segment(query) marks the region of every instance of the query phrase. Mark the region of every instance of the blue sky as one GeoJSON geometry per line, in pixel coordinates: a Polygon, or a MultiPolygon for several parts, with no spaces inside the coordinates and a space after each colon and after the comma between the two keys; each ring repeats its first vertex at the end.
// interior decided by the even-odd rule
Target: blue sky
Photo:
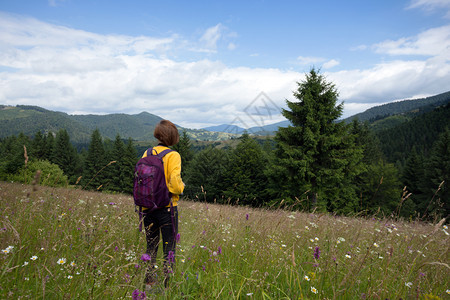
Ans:
{"type": "MultiPolygon", "coordinates": [[[[312,66],[320,69],[327,79],[335,84],[344,103],[344,118],[374,106],[396,100],[429,96],[450,90],[450,0],[356,1],[143,1],[5,0],[0,3],[0,105],[30,104],[73,114],[137,113],[147,111],[186,127],[198,128],[225,123],[239,123],[242,127],[258,125],[248,110],[248,106],[258,107],[267,102],[259,96],[268,97],[273,108],[284,108],[286,99],[293,100],[292,92],[312,66]]],[[[284,119],[277,112],[257,118],[267,124],[284,119]]]]}

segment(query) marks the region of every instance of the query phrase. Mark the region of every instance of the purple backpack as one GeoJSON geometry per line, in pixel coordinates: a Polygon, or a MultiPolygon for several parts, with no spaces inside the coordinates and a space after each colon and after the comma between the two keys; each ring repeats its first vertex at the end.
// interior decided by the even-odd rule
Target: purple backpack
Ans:
{"type": "Polygon", "coordinates": [[[147,208],[149,213],[159,208],[164,208],[170,204],[170,194],[166,184],[163,162],[162,158],[168,153],[174,150],[168,149],[156,154],[153,154],[153,148],[147,149],[147,156],[139,160],[135,167],[134,178],[134,188],[133,193],[135,206],[139,206],[139,210],[141,213],[143,207],[147,208]]]}

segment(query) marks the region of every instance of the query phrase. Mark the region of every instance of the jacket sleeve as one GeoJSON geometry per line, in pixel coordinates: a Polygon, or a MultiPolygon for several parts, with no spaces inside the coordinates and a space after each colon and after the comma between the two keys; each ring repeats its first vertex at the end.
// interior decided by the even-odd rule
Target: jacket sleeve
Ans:
{"type": "Polygon", "coordinates": [[[181,175],[181,157],[179,153],[174,151],[174,152],[169,153],[170,155],[168,158],[168,181],[167,179],[169,192],[173,194],[178,195],[182,194],[185,186],[182,180],[181,175]]]}

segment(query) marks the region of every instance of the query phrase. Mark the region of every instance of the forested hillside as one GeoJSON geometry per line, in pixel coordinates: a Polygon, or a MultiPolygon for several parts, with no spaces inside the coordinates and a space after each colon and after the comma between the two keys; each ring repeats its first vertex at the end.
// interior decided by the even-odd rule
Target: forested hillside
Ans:
{"type": "Polygon", "coordinates": [[[7,106],[0,106],[0,137],[2,138],[22,133],[29,136],[33,135],[38,131],[47,133],[50,132],[56,132],[61,129],[66,129],[74,142],[85,142],[89,140],[90,130],[83,125],[70,119],[69,115],[64,113],[51,111],[35,106],[26,106],[20,105],[15,107],[7,106]]]}
{"type": "Polygon", "coordinates": [[[428,112],[440,106],[445,105],[450,102],[450,91],[444,93],[429,97],[425,98],[409,100],[405,100],[393,102],[374,107],[345,119],[343,120],[349,124],[353,119],[357,119],[361,122],[369,121],[371,123],[377,120],[383,119],[389,116],[394,115],[399,115],[407,113],[414,113],[418,114],[428,112]]]}
{"type": "Polygon", "coordinates": [[[436,109],[423,115],[419,115],[394,127],[377,132],[383,152],[387,160],[402,165],[404,165],[412,149],[425,156],[429,156],[432,146],[450,124],[450,104],[436,109]]]}

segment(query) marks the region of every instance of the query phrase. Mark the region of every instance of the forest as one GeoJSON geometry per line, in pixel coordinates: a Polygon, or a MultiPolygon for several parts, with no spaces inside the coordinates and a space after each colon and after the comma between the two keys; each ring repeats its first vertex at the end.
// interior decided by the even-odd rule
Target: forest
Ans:
{"type": "MultiPolygon", "coordinates": [[[[367,121],[363,122],[356,119],[350,122],[338,121],[342,114],[343,104],[338,104],[337,88],[316,70],[312,69],[294,92],[295,102],[286,100],[288,108],[283,110],[283,114],[292,125],[279,129],[273,137],[260,138],[244,133],[235,142],[233,147],[194,147],[193,142],[185,130],[180,133],[180,142],[173,147],[182,156],[182,178],[186,185],[184,197],[197,201],[243,205],[254,207],[281,208],[293,210],[324,212],[340,215],[381,216],[401,217],[410,220],[432,220],[449,215],[450,133],[449,104],[444,104],[391,128],[374,130],[367,121]]],[[[56,132],[37,132],[32,136],[21,134],[0,138],[0,180],[29,183],[36,182],[50,186],[70,186],[86,190],[96,190],[108,193],[132,193],[134,167],[141,154],[156,141],[144,146],[138,145],[132,138],[124,138],[117,134],[114,140],[103,138],[98,129],[92,131],[87,149],[77,149],[71,141],[67,129],[60,129],[56,132]]]]}

